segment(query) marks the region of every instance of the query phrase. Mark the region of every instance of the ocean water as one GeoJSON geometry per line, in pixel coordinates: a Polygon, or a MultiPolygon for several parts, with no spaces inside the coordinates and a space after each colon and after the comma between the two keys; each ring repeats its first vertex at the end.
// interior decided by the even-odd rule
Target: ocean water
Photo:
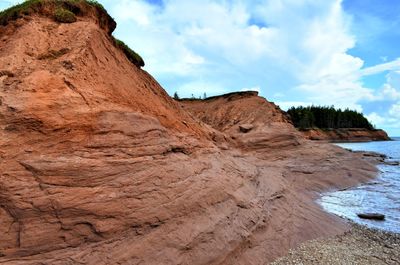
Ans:
{"type": "MultiPolygon", "coordinates": [[[[400,166],[387,165],[382,164],[378,166],[380,171],[379,176],[369,182],[347,190],[328,193],[323,195],[318,201],[326,211],[330,212],[349,219],[353,221],[367,226],[392,232],[400,233],[400,166]],[[360,219],[356,213],[372,213],[385,213],[386,221],[377,221],[360,219]]],[[[388,161],[400,161],[400,138],[394,138],[394,141],[369,142],[365,143],[350,143],[338,144],[339,146],[356,151],[372,151],[384,154],[389,157],[388,161]]]]}

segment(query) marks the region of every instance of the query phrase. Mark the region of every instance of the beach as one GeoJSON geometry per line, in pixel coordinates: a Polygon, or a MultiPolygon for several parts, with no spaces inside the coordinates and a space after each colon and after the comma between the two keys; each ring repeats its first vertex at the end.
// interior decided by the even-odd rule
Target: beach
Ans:
{"type": "Polygon", "coordinates": [[[337,236],[306,242],[299,247],[290,251],[288,255],[272,263],[272,265],[311,264],[348,264],[357,265],[400,264],[400,235],[398,234],[385,232],[381,230],[372,229],[353,223],[349,231],[337,236]]]}
{"type": "Polygon", "coordinates": [[[399,177],[398,170],[399,150],[397,146],[400,138],[395,138],[390,142],[344,143],[338,145],[360,154],[372,163],[376,164],[379,170],[377,177],[366,182],[340,190],[327,193],[317,200],[325,210],[341,217],[351,226],[349,230],[336,236],[309,241],[296,248],[289,251],[288,255],[273,262],[274,265],[295,264],[400,264],[400,253],[399,214],[396,195],[399,191],[399,177]],[[385,221],[366,220],[359,218],[356,214],[365,212],[385,213],[385,221]]]}

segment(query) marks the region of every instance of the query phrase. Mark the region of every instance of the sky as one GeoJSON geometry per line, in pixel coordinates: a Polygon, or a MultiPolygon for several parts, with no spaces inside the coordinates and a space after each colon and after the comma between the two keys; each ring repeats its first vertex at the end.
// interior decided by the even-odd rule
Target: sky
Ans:
{"type": "MultiPolygon", "coordinates": [[[[151,73],[167,91],[172,96],[176,91],[180,97],[201,96],[205,93],[210,96],[236,91],[257,90],[260,95],[277,104],[283,109],[300,105],[329,105],[361,111],[378,128],[383,128],[392,136],[400,136],[400,26],[400,1],[394,0],[189,0],[99,0],[118,24],[114,35],[125,42],[143,57],[147,65],[143,68],[151,73]]],[[[21,1],[15,0],[0,0],[0,10],[21,1]]]]}

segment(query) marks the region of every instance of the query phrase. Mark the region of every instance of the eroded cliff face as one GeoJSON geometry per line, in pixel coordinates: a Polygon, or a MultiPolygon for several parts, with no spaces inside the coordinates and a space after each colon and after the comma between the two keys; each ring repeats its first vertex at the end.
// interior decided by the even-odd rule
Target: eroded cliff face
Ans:
{"type": "Polygon", "coordinates": [[[195,117],[217,130],[229,135],[229,137],[239,143],[240,147],[244,149],[285,148],[290,148],[299,145],[302,141],[303,137],[293,126],[288,116],[283,112],[274,104],[259,96],[257,92],[238,92],[210,98],[203,100],[183,100],[179,101],[182,108],[190,113],[195,117]]]}
{"type": "Polygon", "coordinates": [[[386,141],[390,139],[386,132],[382,130],[377,130],[359,129],[356,128],[352,129],[333,129],[327,130],[315,129],[300,131],[308,139],[312,140],[335,141],[353,142],[372,141],[386,141]]]}
{"type": "MultiPolygon", "coordinates": [[[[154,227],[175,215],[181,214],[198,204],[197,200],[185,200],[185,179],[198,175],[209,167],[208,159],[181,164],[192,154],[200,150],[211,155],[216,152],[214,144],[208,140],[211,131],[202,127],[179,107],[148,73],[132,65],[121,51],[114,47],[110,35],[91,17],[81,17],[78,22],[70,24],[60,24],[47,17],[33,15],[26,20],[20,20],[1,29],[0,57],[1,75],[0,103],[1,191],[1,234],[0,251],[4,256],[25,255],[102,240],[128,229],[146,229],[154,227]],[[159,209],[175,208],[174,213],[159,209]]],[[[211,190],[211,186],[199,193],[199,199],[211,190]]],[[[221,195],[215,194],[214,200],[219,200],[221,195]]]]}
{"type": "MultiPolygon", "coordinates": [[[[335,141],[381,141],[390,140],[386,132],[382,130],[370,130],[361,128],[339,129],[309,129],[296,131],[287,113],[282,111],[279,107],[263,98],[258,96],[258,93],[254,91],[236,92],[224,95],[209,98],[205,100],[187,99],[189,100],[178,100],[181,106],[195,117],[219,131],[226,133],[238,139],[248,139],[257,134],[256,138],[273,137],[274,132],[279,134],[275,136],[281,139],[285,137],[293,144],[303,138],[310,140],[335,141]]],[[[246,146],[251,145],[248,141],[246,146]]]]}
{"type": "Polygon", "coordinates": [[[248,124],[271,126],[276,123],[291,124],[289,117],[279,109],[279,107],[263,98],[258,96],[258,92],[254,91],[247,91],[245,92],[235,92],[219,96],[211,97],[204,100],[188,99],[190,100],[179,100],[181,106],[204,122],[212,126],[220,131],[232,133],[239,132],[239,125],[248,124]]]}
{"type": "Polygon", "coordinates": [[[199,120],[170,98],[149,74],[130,63],[122,52],[113,45],[109,31],[91,16],[82,16],[73,24],[58,24],[47,16],[34,14],[24,19],[18,19],[0,30],[0,264],[11,264],[264,264],[305,240],[341,232],[346,229],[346,225],[322,211],[313,201],[318,192],[331,188],[348,186],[373,176],[376,169],[356,155],[330,145],[316,145],[304,140],[276,108],[263,108],[270,105],[257,97],[247,99],[247,103],[224,103],[231,111],[222,110],[209,126],[199,120]],[[246,109],[251,102],[253,109],[246,109]]]}

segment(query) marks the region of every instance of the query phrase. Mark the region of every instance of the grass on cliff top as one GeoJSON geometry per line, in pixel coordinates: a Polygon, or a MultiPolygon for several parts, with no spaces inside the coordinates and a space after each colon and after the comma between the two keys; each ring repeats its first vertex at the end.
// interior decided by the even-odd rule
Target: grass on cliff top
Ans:
{"type": "Polygon", "coordinates": [[[29,0],[22,3],[9,8],[5,10],[0,12],[0,25],[4,25],[3,26],[7,25],[10,21],[15,20],[23,16],[24,15],[28,15],[35,11],[37,11],[37,8],[42,4],[42,0],[29,0]]]}
{"type": "Polygon", "coordinates": [[[131,63],[132,63],[138,67],[142,67],[145,65],[144,61],[141,56],[134,51],[127,45],[122,41],[118,39],[114,38],[115,45],[120,49],[121,49],[131,63]]]}
{"type": "Polygon", "coordinates": [[[80,12],[79,4],[88,4],[106,13],[108,12],[105,9],[101,4],[96,1],[92,0],[25,0],[23,3],[13,6],[5,10],[0,12],[0,25],[5,26],[11,21],[21,18],[25,15],[29,15],[36,12],[40,13],[45,5],[49,4],[54,5],[58,9],[63,8],[67,11],[71,12],[75,15],[80,12]]]}
{"type": "Polygon", "coordinates": [[[54,15],[55,20],[61,23],[72,23],[77,21],[75,14],[72,12],[63,8],[57,8],[59,9],[55,10],[54,15]]]}
{"type": "MultiPolygon", "coordinates": [[[[87,5],[94,7],[96,9],[99,20],[100,26],[108,25],[108,33],[110,36],[116,25],[115,21],[109,16],[102,4],[94,0],[26,0],[22,3],[14,6],[0,12],[0,25],[5,26],[11,22],[20,18],[36,13],[52,17],[55,21],[63,23],[72,23],[76,21],[76,16],[84,14],[86,10],[87,5]]],[[[112,37],[114,44],[117,48],[121,49],[128,59],[131,62],[138,67],[141,67],[145,65],[144,61],[141,56],[131,49],[123,42],[112,37]]]]}

